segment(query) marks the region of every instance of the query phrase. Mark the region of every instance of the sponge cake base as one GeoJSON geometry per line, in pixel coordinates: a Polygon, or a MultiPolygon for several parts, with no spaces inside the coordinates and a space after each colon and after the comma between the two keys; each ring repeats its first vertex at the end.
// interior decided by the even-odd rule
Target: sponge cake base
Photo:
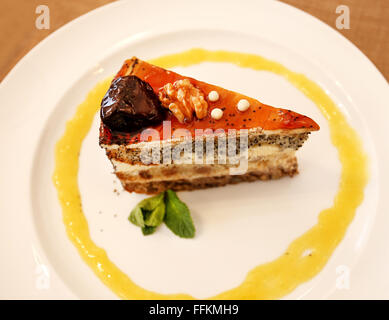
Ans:
{"type": "Polygon", "coordinates": [[[176,191],[188,191],[207,188],[224,186],[228,184],[236,184],[242,182],[250,182],[260,180],[278,179],[284,176],[289,176],[291,177],[298,173],[296,156],[286,157],[281,165],[278,160],[274,166],[271,161],[267,160],[265,164],[258,163],[257,168],[253,170],[250,170],[241,175],[227,175],[213,176],[211,175],[190,179],[139,181],[135,182],[131,179],[128,179],[124,176],[118,175],[125,190],[132,192],[148,194],[155,194],[170,189],[176,191]]]}

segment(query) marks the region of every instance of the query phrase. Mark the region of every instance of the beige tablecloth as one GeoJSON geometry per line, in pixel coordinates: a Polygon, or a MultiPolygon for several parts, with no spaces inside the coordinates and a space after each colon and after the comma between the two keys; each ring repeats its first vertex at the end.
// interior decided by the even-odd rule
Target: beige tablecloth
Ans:
{"type": "MultiPolygon", "coordinates": [[[[73,19],[95,8],[110,2],[113,0],[0,0],[0,12],[1,16],[0,23],[0,79],[1,81],[17,62],[33,47],[52,32],[73,19]],[[46,4],[50,9],[50,30],[38,30],[35,26],[36,15],[35,10],[39,4],[46,4]]],[[[340,5],[347,5],[350,9],[350,29],[337,30],[359,47],[375,64],[388,80],[389,78],[389,0],[281,0],[284,2],[299,8],[317,17],[332,27],[336,28],[335,22],[337,17],[336,8],[340,5]]]]}

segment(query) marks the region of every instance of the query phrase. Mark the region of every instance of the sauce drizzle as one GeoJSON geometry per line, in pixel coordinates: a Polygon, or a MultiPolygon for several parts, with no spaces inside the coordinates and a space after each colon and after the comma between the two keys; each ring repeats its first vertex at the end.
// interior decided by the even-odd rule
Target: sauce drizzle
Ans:
{"type": "MultiPolygon", "coordinates": [[[[226,51],[210,51],[202,49],[193,49],[183,52],[165,56],[152,60],[151,63],[167,68],[197,64],[203,62],[227,62],[241,67],[261,71],[269,71],[284,77],[313,101],[328,121],[332,143],[337,149],[342,168],[338,191],[333,202],[333,206],[320,212],[317,224],[291,243],[283,255],[273,261],[256,267],[249,271],[243,283],[236,287],[212,297],[210,299],[277,299],[289,293],[300,284],[311,279],[324,267],[334,250],[343,238],[348,227],[354,217],[357,208],[363,201],[365,187],[368,181],[368,160],[356,131],[348,124],[346,119],[336,105],[319,86],[302,74],[293,72],[280,64],[257,55],[226,51]],[[311,255],[303,255],[306,250],[312,251],[311,255]]],[[[94,116],[99,109],[101,100],[113,79],[108,79],[96,85],[86,99],[78,108],[73,118],[68,122],[63,137],[56,143],[55,156],[55,168],[53,179],[63,212],[63,220],[68,235],[83,259],[100,279],[115,293],[122,299],[194,299],[189,294],[159,294],[142,288],[136,284],[109,259],[104,249],[97,246],[91,239],[87,221],[83,212],[78,183],[79,154],[83,140],[90,129],[94,116]]]]}

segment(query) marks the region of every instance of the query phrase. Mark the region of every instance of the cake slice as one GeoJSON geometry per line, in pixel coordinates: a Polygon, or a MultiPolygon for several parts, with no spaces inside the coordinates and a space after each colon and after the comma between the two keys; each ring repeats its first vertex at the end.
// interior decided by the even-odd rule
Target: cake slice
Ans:
{"type": "Polygon", "coordinates": [[[152,194],[171,189],[176,191],[200,189],[247,181],[275,179],[285,176],[293,176],[298,172],[295,151],[302,146],[311,131],[319,131],[319,126],[310,118],[289,110],[271,107],[244,95],[160,68],[134,57],[126,61],[114,79],[101,104],[100,146],[105,149],[117,176],[126,190],[132,192],[152,194]]]}

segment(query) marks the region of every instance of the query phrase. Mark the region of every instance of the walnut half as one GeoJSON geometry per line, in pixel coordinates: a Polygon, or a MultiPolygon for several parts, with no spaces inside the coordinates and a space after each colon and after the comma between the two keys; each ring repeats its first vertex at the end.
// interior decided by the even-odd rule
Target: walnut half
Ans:
{"type": "Polygon", "coordinates": [[[184,79],[182,80],[178,80],[173,83],[166,84],[159,92],[159,98],[162,104],[166,108],[168,108],[181,123],[189,122],[193,120],[193,114],[195,113],[197,118],[201,119],[207,116],[208,106],[203,93],[191,83],[189,79],[184,79]]]}

